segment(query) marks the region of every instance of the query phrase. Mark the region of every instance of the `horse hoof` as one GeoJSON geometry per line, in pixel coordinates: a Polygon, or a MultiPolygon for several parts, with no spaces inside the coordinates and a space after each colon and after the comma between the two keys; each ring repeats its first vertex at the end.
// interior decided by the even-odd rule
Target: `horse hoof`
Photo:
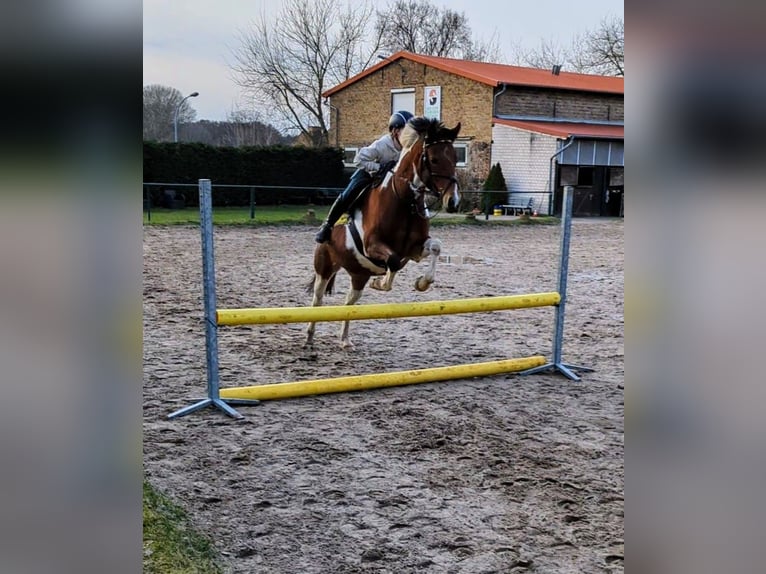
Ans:
{"type": "Polygon", "coordinates": [[[423,292],[424,291],[428,290],[428,289],[432,283],[428,281],[422,276],[416,280],[415,285],[416,290],[423,292]]]}
{"type": "Polygon", "coordinates": [[[353,351],[355,347],[354,348],[354,344],[349,341],[342,341],[340,345],[341,349],[347,351],[353,351]]]}

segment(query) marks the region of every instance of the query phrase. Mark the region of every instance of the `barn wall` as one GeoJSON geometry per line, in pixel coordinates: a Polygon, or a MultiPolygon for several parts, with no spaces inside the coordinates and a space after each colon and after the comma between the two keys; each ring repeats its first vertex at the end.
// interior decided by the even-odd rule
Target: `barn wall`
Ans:
{"type": "Polygon", "coordinates": [[[548,213],[549,169],[551,156],[557,151],[557,138],[497,124],[494,125],[493,132],[493,138],[492,163],[500,163],[507,186],[510,193],[522,193],[534,197],[537,213],[548,213]]]}

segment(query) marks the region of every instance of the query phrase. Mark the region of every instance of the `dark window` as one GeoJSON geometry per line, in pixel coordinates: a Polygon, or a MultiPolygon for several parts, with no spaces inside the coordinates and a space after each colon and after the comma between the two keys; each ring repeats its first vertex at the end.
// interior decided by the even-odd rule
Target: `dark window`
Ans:
{"type": "Polygon", "coordinates": [[[345,148],[344,153],[344,163],[347,165],[354,165],[354,161],[358,148],[345,148]]]}
{"type": "Polygon", "coordinates": [[[454,148],[456,153],[457,161],[457,166],[463,166],[467,165],[467,144],[461,144],[455,143],[454,148]]]}
{"type": "Polygon", "coordinates": [[[578,175],[577,186],[588,187],[592,187],[594,180],[594,167],[584,167],[580,166],[582,167],[578,167],[578,175]]]}

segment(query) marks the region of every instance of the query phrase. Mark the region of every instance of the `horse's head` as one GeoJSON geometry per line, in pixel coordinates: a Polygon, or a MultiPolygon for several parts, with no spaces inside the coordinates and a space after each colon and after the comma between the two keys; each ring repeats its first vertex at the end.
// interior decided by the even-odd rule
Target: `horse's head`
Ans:
{"type": "Polygon", "coordinates": [[[450,213],[456,212],[460,201],[456,172],[457,157],[453,144],[461,128],[460,122],[452,130],[444,126],[439,120],[421,117],[411,119],[408,125],[418,136],[418,140],[412,144],[422,146],[419,160],[415,165],[413,181],[413,185],[418,188],[422,188],[428,193],[437,196],[443,208],[450,213]]]}

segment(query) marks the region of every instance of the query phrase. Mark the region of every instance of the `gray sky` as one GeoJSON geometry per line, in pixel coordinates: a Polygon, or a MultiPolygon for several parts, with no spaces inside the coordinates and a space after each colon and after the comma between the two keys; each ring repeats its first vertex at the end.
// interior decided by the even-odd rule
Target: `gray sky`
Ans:
{"type": "MultiPolygon", "coordinates": [[[[262,13],[271,18],[278,14],[281,0],[143,0],[143,83],[171,86],[186,94],[196,91],[201,92],[198,97],[189,100],[199,119],[223,120],[245,98],[232,78],[229,66],[234,60],[232,53],[239,43],[239,32],[262,13]]],[[[464,13],[474,34],[487,40],[495,33],[502,51],[509,57],[515,45],[533,49],[544,39],[567,45],[574,35],[596,27],[604,17],[624,14],[623,1],[616,0],[432,0],[433,4],[464,13]]],[[[381,9],[387,2],[380,1],[381,9]]]]}

